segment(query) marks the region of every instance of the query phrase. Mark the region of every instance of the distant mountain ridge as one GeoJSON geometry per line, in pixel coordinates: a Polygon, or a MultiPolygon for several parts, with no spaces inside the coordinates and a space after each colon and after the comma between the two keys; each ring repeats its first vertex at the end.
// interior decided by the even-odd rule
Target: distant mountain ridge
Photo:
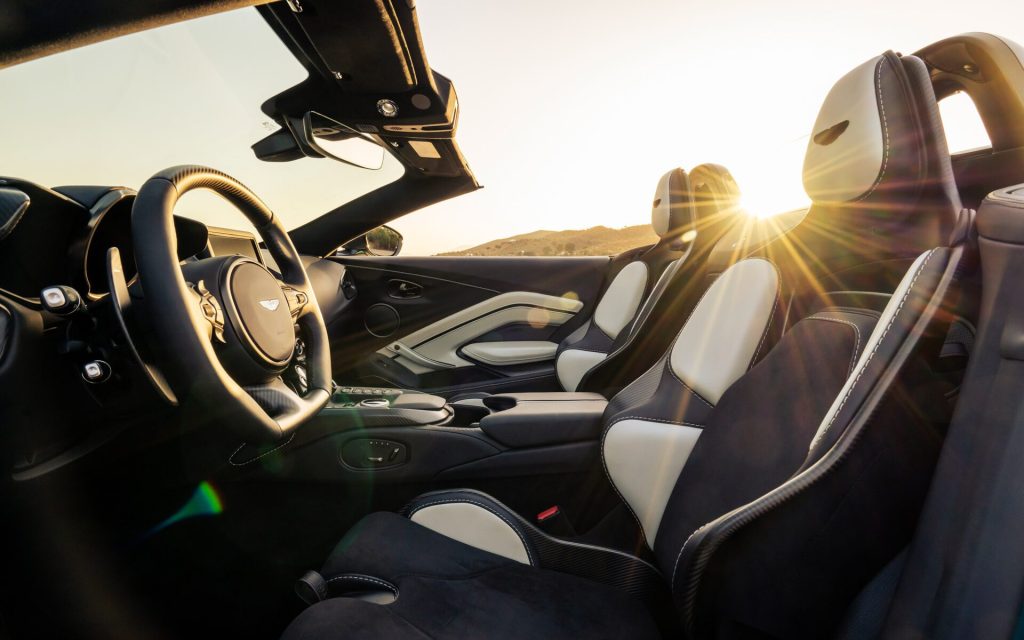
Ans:
{"type": "Polygon", "coordinates": [[[644,224],[614,229],[603,226],[596,226],[588,229],[555,231],[540,230],[505,238],[493,240],[467,249],[437,254],[441,256],[566,256],[613,255],[638,247],[656,243],[658,238],[649,224],[644,224]]]}

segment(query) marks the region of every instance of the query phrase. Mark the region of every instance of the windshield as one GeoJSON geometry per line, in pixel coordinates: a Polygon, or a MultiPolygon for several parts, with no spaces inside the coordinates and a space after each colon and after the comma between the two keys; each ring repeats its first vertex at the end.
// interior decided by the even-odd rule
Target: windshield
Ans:
{"type": "MultiPolygon", "coordinates": [[[[263,101],[305,79],[307,73],[254,8],[247,8],[122,37],[9,68],[0,73],[0,95],[5,96],[0,127],[0,172],[51,187],[73,184],[138,186],[159,170],[179,164],[202,164],[227,172],[254,190],[291,229],[363,194],[396,180],[405,169],[389,153],[381,170],[366,170],[327,159],[303,158],[292,162],[270,163],[257,160],[250,146],[279,127],[259,109],[263,101]]],[[[214,194],[200,190],[183,197],[177,212],[213,225],[231,227],[245,225],[244,218],[214,194]]]]}
{"type": "MultiPolygon", "coordinates": [[[[390,223],[405,237],[402,254],[429,254],[465,250],[496,240],[542,231],[585,230],[599,225],[613,229],[647,224],[657,179],[669,169],[709,162],[725,165],[738,181],[745,207],[752,215],[767,216],[808,204],[802,185],[802,166],[811,127],[828,89],[847,71],[890,48],[909,53],[932,42],[967,31],[985,31],[1024,42],[1024,3],[989,0],[973,1],[966,13],[963,5],[922,0],[868,0],[827,10],[816,0],[684,2],[661,0],[630,3],[523,0],[516,2],[422,2],[418,17],[431,64],[457,83],[460,104],[459,145],[485,189],[443,202],[390,223]],[[530,34],[523,46],[505,34],[530,34]]],[[[977,146],[977,126],[973,124],[965,142],[953,141],[954,150],[977,146]]],[[[947,132],[957,136],[964,122],[946,120],[947,132]]]]}

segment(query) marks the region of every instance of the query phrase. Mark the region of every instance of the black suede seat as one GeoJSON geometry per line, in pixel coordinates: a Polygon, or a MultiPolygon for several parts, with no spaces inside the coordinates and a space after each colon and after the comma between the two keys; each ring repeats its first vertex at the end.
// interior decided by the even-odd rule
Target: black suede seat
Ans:
{"type": "Polygon", "coordinates": [[[392,513],[376,513],[366,517],[344,537],[324,569],[324,575],[331,576],[332,591],[341,582],[352,592],[389,590],[397,596],[394,603],[384,606],[350,597],[329,599],[311,608],[289,628],[286,638],[496,638],[656,638],[661,637],[644,605],[615,588],[562,572],[543,570],[465,545],[392,513]],[[387,576],[387,582],[375,576],[387,576]]]}
{"type": "Polygon", "coordinates": [[[550,535],[491,496],[470,489],[437,491],[417,497],[400,514],[369,514],[346,535],[321,570],[327,586],[283,634],[287,640],[372,637],[489,638],[671,637],[710,638],[822,638],[832,634],[853,596],[909,541],[949,415],[942,382],[932,371],[951,317],[947,312],[972,214],[960,211],[927,70],[921,60],[889,53],[866,62],[839,81],[822,107],[809,146],[803,181],[815,203],[808,220],[857,214],[877,221],[834,241],[852,246],[868,245],[872,261],[904,256],[907,237],[918,251],[882,310],[845,301],[840,305],[811,285],[795,285],[807,271],[807,256],[792,257],[793,265],[750,256],[728,267],[703,294],[662,359],[611,399],[603,418],[602,463],[639,544],[594,532],[570,540],[550,535]],[[806,304],[779,305],[798,296],[816,298],[816,308],[792,317],[806,304]]]}

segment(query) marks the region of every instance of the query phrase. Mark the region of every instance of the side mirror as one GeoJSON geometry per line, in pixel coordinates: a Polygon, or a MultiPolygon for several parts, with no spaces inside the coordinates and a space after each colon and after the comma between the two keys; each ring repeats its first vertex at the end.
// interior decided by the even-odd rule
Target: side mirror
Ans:
{"type": "Polygon", "coordinates": [[[308,157],[324,157],[362,168],[376,170],[383,166],[385,149],[370,137],[316,112],[307,112],[302,119],[288,118],[287,123],[292,135],[302,154],[308,157]]]}
{"type": "Polygon", "coordinates": [[[397,231],[387,225],[376,228],[365,235],[365,242],[367,253],[376,256],[395,256],[400,252],[403,242],[403,236],[397,231]]]}
{"type": "Polygon", "coordinates": [[[400,251],[403,243],[403,237],[399,232],[390,227],[385,225],[376,228],[338,249],[334,254],[339,256],[368,255],[385,257],[397,255],[400,251]]]}

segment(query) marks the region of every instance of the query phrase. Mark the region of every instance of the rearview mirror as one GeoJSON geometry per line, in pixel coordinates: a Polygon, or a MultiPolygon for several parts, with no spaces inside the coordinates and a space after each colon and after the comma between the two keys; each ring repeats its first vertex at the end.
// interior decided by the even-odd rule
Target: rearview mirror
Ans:
{"type": "Polygon", "coordinates": [[[383,164],[385,150],[371,138],[347,126],[315,112],[309,112],[303,117],[301,133],[308,148],[303,150],[310,156],[309,149],[318,155],[363,168],[374,170],[380,169],[383,164]]]}
{"type": "Polygon", "coordinates": [[[341,247],[334,254],[343,256],[362,255],[368,255],[385,257],[398,255],[402,247],[403,237],[399,232],[388,226],[384,225],[376,228],[341,247]]]}

